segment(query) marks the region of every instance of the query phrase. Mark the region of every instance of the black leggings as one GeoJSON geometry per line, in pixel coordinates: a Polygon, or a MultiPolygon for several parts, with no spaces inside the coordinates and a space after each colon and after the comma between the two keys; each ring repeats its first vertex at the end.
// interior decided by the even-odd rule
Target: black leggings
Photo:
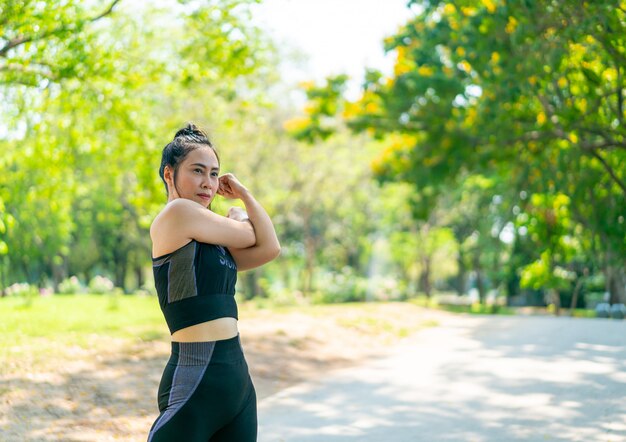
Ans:
{"type": "Polygon", "coordinates": [[[148,442],[171,442],[175,441],[202,442],[254,442],[257,437],[257,421],[256,394],[243,353],[239,335],[225,340],[198,342],[172,342],[172,352],[163,373],[158,392],[158,403],[160,414],[152,426],[148,438],[148,442]]]}

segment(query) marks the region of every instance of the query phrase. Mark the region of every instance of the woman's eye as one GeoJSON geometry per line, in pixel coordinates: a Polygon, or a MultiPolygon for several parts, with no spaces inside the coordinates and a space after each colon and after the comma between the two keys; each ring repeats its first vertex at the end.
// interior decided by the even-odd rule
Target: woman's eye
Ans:
{"type": "Polygon", "coordinates": [[[196,168],[198,169],[193,170],[195,171],[199,171],[202,172],[202,169],[196,168]]]}
{"type": "Polygon", "coordinates": [[[219,173],[215,172],[211,174],[214,176],[218,176],[218,174],[219,173]]]}

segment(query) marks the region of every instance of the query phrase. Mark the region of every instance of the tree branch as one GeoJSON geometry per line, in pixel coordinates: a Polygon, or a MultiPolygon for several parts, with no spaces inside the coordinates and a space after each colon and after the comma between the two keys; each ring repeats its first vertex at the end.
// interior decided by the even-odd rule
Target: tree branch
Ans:
{"type": "Polygon", "coordinates": [[[614,181],[622,190],[622,191],[626,197],[626,185],[619,178],[611,167],[599,153],[594,150],[589,150],[590,154],[597,159],[598,159],[605,169],[609,174],[614,181]]]}
{"type": "Polygon", "coordinates": [[[59,79],[53,74],[51,70],[49,71],[33,69],[30,69],[20,64],[14,63],[10,63],[12,64],[0,65],[0,71],[9,71],[18,72],[29,75],[37,75],[42,76],[55,81],[59,79]]]}
{"type": "MultiPolygon", "coordinates": [[[[67,25],[62,25],[62,26],[35,36],[21,36],[8,41],[2,49],[0,49],[0,57],[6,57],[8,52],[12,49],[25,43],[41,40],[50,36],[65,32],[71,28],[67,25]]],[[[73,25],[96,21],[110,14],[115,6],[120,0],[113,0],[107,9],[102,13],[94,17],[86,19],[77,23],[73,23],[73,25]]]]}

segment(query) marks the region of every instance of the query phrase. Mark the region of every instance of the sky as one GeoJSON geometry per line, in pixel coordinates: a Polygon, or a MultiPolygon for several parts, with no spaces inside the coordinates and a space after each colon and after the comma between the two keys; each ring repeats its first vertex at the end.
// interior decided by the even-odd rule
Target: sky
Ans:
{"type": "Polygon", "coordinates": [[[297,63],[285,61],[280,68],[283,78],[287,81],[296,83],[300,81],[314,80],[319,82],[328,75],[347,73],[351,78],[347,95],[356,96],[366,67],[373,67],[390,74],[393,64],[393,54],[384,55],[383,38],[395,33],[399,27],[416,14],[406,7],[407,0],[263,0],[261,4],[254,5],[252,9],[255,23],[268,32],[279,45],[280,49],[286,53],[297,51],[301,52],[304,59],[297,63]]]}

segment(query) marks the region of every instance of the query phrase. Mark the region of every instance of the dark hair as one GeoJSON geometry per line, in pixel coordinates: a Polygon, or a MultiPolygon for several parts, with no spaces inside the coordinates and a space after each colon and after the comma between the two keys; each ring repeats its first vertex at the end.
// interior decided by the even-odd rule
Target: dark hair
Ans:
{"type": "Polygon", "coordinates": [[[177,172],[180,164],[190,152],[198,148],[208,146],[213,150],[217,158],[219,164],[220,160],[217,152],[205,132],[192,123],[188,123],[185,127],[177,131],[173,140],[165,146],[162,152],[162,158],[159,172],[160,176],[164,183],[167,195],[169,196],[167,184],[164,178],[164,172],[165,166],[170,166],[173,170],[173,178],[174,186],[177,192],[176,181],[177,172]]]}

